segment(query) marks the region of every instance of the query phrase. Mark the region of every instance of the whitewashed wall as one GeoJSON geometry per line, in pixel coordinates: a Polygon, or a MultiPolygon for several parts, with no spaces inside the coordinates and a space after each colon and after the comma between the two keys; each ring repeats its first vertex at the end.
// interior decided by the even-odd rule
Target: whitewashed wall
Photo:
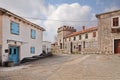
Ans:
{"type": "MultiPolygon", "coordinates": [[[[17,46],[20,46],[19,57],[20,61],[21,60],[26,57],[30,57],[36,55],[40,55],[38,54],[42,53],[42,44],[43,36],[42,31],[35,28],[30,25],[27,24],[22,22],[23,21],[19,21],[19,20],[12,17],[9,18],[8,16],[3,16],[2,22],[2,26],[3,30],[2,28],[3,32],[2,30],[3,34],[2,32],[3,35],[2,40],[3,44],[2,49],[2,60],[4,61],[8,60],[8,53],[5,53],[4,50],[9,48],[9,46],[7,42],[7,40],[13,40],[17,41],[26,42],[22,44],[17,44],[17,46]],[[19,35],[17,35],[11,34],[10,29],[10,23],[11,21],[15,21],[15,22],[19,23],[19,31],[20,31],[19,35]],[[36,39],[31,39],[31,29],[37,30],[36,31],[36,39]],[[30,47],[33,47],[31,46],[35,47],[35,54],[31,54],[30,51],[30,47]]],[[[11,45],[15,45],[13,44],[11,43],[11,45]]]]}
{"type": "Polygon", "coordinates": [[[47,41],[43,41],[42,44],[42,50],[45,50],[47,52],[51,52],[51,42],[47,41]]]}

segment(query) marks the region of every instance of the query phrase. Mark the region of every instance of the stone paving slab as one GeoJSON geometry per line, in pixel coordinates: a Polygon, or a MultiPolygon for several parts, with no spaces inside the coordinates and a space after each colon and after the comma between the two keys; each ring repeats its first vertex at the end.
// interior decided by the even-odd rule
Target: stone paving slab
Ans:
{"type": "Polygon", "coordinates": [[[32,65],[22,65],[18,66],[8,67],[0,67],[0,72],[4,72],[7,71],[5,72],[9,71],[13,71],[26,68],[30,67],[32,65]]]}
{"type": "Polygon", "coordinates": [[[89,55],[79,55],[81,54],[76,55],[64,54],[66,55],[60,54],[51,58],[47,58],[43,59],[33,62],[32,62],[27,65],[22,65],[22,67],[13,68],[13,70],[10,69],[10,68],[6,70],[0,70],[0,80],[120,80],[120,56],[116,55],[97,55],[93,54],[89,55]]]}

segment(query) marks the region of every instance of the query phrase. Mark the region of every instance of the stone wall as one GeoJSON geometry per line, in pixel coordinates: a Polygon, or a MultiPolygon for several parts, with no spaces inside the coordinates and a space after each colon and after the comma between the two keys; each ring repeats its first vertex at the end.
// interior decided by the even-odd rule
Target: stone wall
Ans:
{"type": "Polygon", "coordinates": [[[64,43],[64,53],[69,53],[70,55],[71,51],[71,42],[72,44],[72,53],[75,54],[87,54],[94,53],[98,54],[99,53],[98,46],[98,41],[94,39],[91,40],[79,41],[80,40],[76,41],[68,41],[64,43]],[[81,50],[79,50],[79,45],[81,45],[81,50]],[[84,45],[84,41],[85,43],[85,48],[84,45]]]}
{"type": "Polygon", "coordinates": [[[112,31],[112,18],[118,16],[120,17],[120,10],[116,12],[105,13],[107,14],[102,14],[97,16],[98,20],[98,39],[99,49],[101,54],[113,54],[114,52],[114,39],[120,39],[120,32],[116,33],[112,33],[111,29],[112,31]]]}
{"type": "Polygon", "coordinates": [[[84,54],[97,53],[99,52],[98,47],[98,34],[97,30],[92,30],[94,31],[84,33],[85,34],[74,35],[76,36],[68,37],[65,39],[68,40],[64,42],[64,46],[65,48],[64,49],[65,53],[71,53],[71,42],[72,44],[72,53],[80,54],[84,54]],[[96,32],[96,37],[93,37],[93,32],[96,32]],[[86,40],[85,35],[87,33],[88,34],[88,38],[86,40]],[[79,39],[79,35],[81,35],[81,39],[79,39]],[[74,37],[76,37],[76,40],[74,40],[74,37]],[[81,50],[78,49],[80,49],[79,45],[80,47],[81,45],[81,50]],[[71,40],[68,39],[71,38],[71,40]]]}
{"type": "Polygon", "coordinates": [[[53,54],[59,53],[59,49],[57,44],[52,44],[51,47],[52,53],[55,53],[53,54]]]}
{"type": "Polygon", "coordinates": [[[84,54],[94,54],[92,53],[98,54],[98,41],[94,40],[90,40],[92,41],[85,41],[85,48],[82,48],[82,49],[81,53],[84,54]]]}
{"type": "Polygon", "coordinates": [[[70,34],[76,31],[77,30],[73,28],[75,27],[67,26],[63,26],[59,28],[58,27],[57,34],[58,32],[57,38],[58,42],[57,40],[58,44],[58,50],[62,52],[60,53],[64,52],[64,38],[65,36],[70,34]],[[62,44],[62,49],[60,49],[60,44],[62,44]]]}

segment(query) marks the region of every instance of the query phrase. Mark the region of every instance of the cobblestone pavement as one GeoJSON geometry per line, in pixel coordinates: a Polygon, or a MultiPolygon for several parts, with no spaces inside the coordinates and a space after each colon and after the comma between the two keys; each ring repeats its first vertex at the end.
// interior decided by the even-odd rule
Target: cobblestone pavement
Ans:
{"type": "Polygon", "coordinates": [[[2,68],[4,67],[0,67],[0,80],[120,80],[120,56],[118,55],[97,55],[93,54],[87,55],[83,55],[77,54],[73,55],[67,54],[69,55],[64,54],[60,54],[52,57],[42,59],[32,62],[20,65],[21,66],[2,68]]]}

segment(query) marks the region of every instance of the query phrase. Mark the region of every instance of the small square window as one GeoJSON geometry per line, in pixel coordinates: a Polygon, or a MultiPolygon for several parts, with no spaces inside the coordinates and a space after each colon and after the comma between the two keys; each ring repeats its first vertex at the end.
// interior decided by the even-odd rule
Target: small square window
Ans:
{"type": "Polygon", "coordinates": [[[63,46],[61,42],[60,44],[60,49],[62,49],[62,45],[63,46]]]}
{"type": "Polygon", "coordinates": [[[85,39],[88,39],[88,34],[85,34],[85,39]]]}
{"type": "Polygon", "coordinates": [[[76,38],[74,35],[74,40],[75,42],[76,38]]]}
{"type": "Polygon", "coordinates": [[[31,38],[34,39],[36,38],[36,31],[32,29],[31,30],[31,38]]]}
{"type": "Polygon", "coordinates": [[[81,35],[79,35],[79,40],[81,40],[81,35]]]}
{"type": "Polygon", "coordinates": [[[11,24],[11,33],[14,34],[19,35],[19,24],[15,22],[12,21],[11,24]]]}
{"type": "Polygon", "coordinates": [[[83,43],[83,48],[85,48],[85,40],[83,43]]]}
{"type": "Polygon", "coordinates": [[[30,52],[31,50],[31,54],[34,54],[35,52],[35,47],[31,47],[30,52]]]}
{"type": "Polygon", "coordinates": [[[119,19],[120,18],[117,17],[113,18],[113,26],[119,26],[119,19]]]}
{"type": "Polygon", "coordinates": [[[96,32],[93,32],[93,37],[96,37],[96,32]]]}

